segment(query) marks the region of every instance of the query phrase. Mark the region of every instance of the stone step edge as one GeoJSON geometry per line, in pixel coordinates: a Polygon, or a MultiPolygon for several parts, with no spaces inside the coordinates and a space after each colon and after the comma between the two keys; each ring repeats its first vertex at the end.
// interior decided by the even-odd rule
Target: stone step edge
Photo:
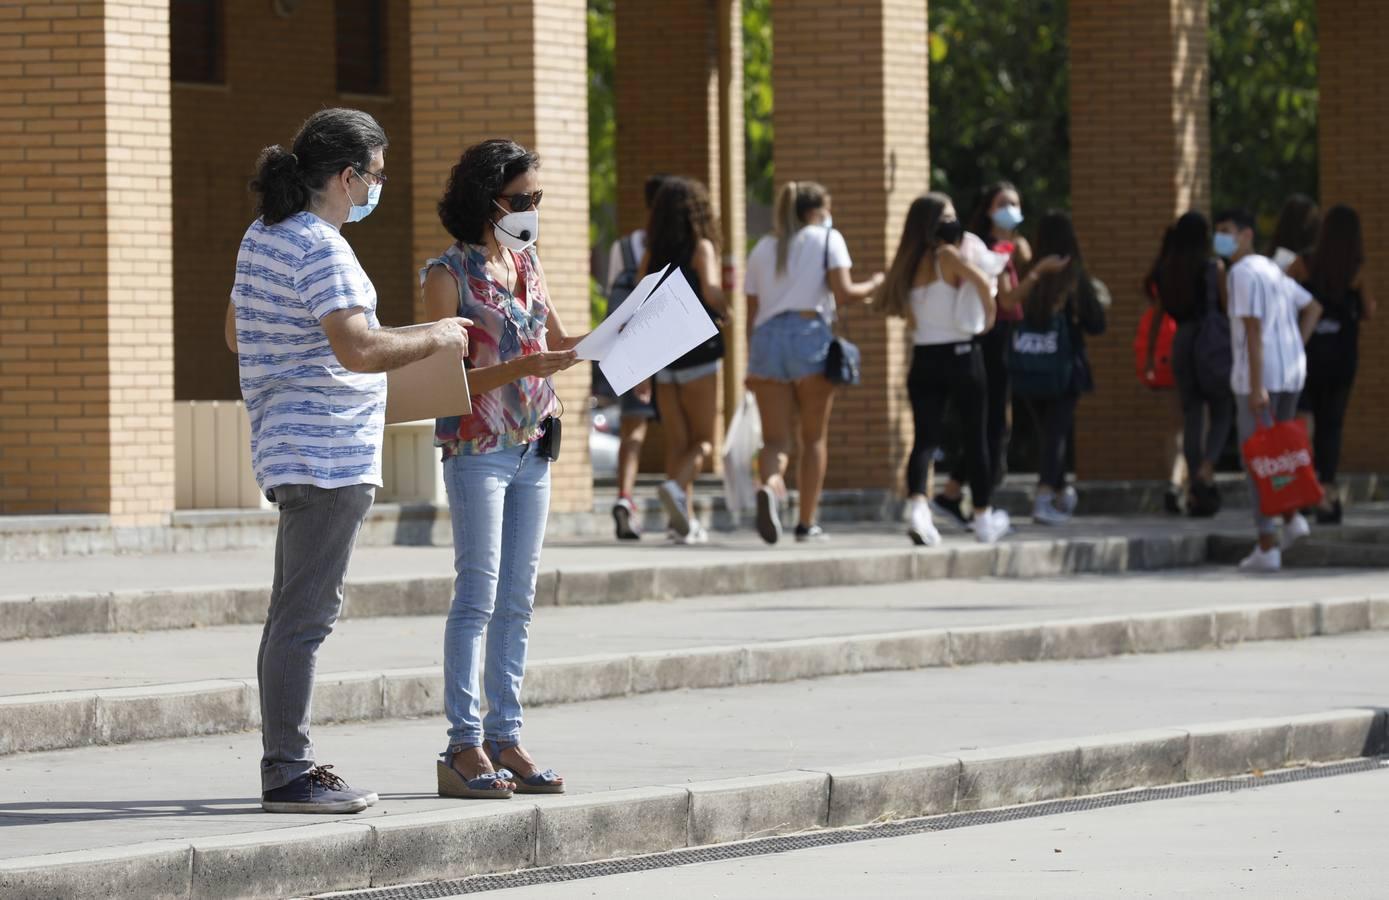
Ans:
{"type": "MultiPolygon", "coordinates": [[[[1193,609],[1010,624],[822,637],[759,643],[563,658],[533,662],[527,674],[526,699],[530,706],[565,704],[677,690],[739,687],[823,677],[968,665],[1095,659],[1129,654],[1174,652],[1229,647],[1245,642],[1295,639],[1389,629],[1389,595],[1277,604],[1193,609]]],[[[254,679],[221,679],[101,690],[51,692],[0,697],[0,755],[242,732],[260,727],[257,685],[254,679]]],[[[313,701],[315,722],[325,724],[438,715],[442,701],[442,671],[437,666],[365,672],[324,673],[318,677],[313,701]]]]}
{"type": "Polygon", "coordinates": [[[1229,721],[798,770],[757,776],[482,805],[192,839],[181,839],[0,860],[0,895],[36,898],[97,895],[114,898],[283,897],[456,879],[486,874],[621,858],[776,835],[1013,806],[1142,788],[1231,777],[1379,755],[1385,750],[1385,710],[1347,709],[1305,715],[1229,721]]]}
{"type": "MultiPolygon", "coordinates": [[[[1200,566],[1208,557],[1206,534],[1067,538],[926,549],[831,551],[812,558],[779,558],[773,556],[716,565],[698,564],[617,567],[598,569],[552,569],[539,573],[535,606],[574,606],[674,600],[680,598],[981,577],[1022,578],[1077,574],[1107,574],[1200,566]]],[[[260,585],[149,591],[98,592],[0,600],[0,640],[38,639],[88,633],[119,633],[262,623],[270,589],[260,585]]],[[[342,618],[444,614],[452,596],[453,575],[349,582],[342,618]]]]}

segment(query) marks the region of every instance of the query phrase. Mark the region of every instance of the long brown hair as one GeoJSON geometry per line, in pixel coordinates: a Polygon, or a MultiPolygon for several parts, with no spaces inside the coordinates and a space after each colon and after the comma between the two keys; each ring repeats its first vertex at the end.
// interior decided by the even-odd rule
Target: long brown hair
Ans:
{"type": "Polygon", "coordinates": [[[773,209],[773,232],[777,239],[776,258],[776,270],[779,275],[785,273],[792,239],[806,223],[806,215],[824,206],[829,193],[821,184],[811,181],[788,181],[778,192],[773,209]]]}
{"type": "Polygon", "coordinates": [[[1042,275],[1025,300],[1023,306],[1025,319],[1032,327],[1043,328],[1073,299],[1085,304],[1098,303],[1096,289],[1086,270],[1071,217],[1064,211],[1050,210],[1043,217],[1038,226],[1035,250],[1038,259],[1053,255],[1070,257],[1069,263],[1062,271],[1042,275]]]}
{"type": "Polygon", "coordinates": [[[1272,256],[1280,246],[1301,255],[1308,252],[1316,241],[1321,219],[1318,205],[1312,198],[1300,193],[1294,193],[1288,197],[1281,209],[1270,241],[1267,255],[1272,256]]]}
{"type": "Polygon", "coordinates": [[[1329,306],[1345,303],[1345,296],[1355,282],[1364,261],[1363,237],[1359,216],[1349,205],[1337,204],[1326,213],[1309,265],[1309,286],[1319,302],[1329,306]]]}
{"type": "Polygon", "coordinates": [[[697,180],[682,176],[673,176],[662,185],[656,194],[647,229],[650,259],[649,272],[670,264],[683,268],[691,265],[696,248],[701,238],[712,242],[717,253],[719,246],[719,226],[707,188],[697,180]]]}
{"type": "Polygon", "coordinates": [[[1189,211],[1181,216],[1173,227],[1171,244],[1166,246],[1157,267],[1159,293],[1165,309],[1182,313],[1195,311],[1200,303],[1213,300],[1205,296],[1207,267],[1210,261],[1212,249],[1210,225],[1205,216],[1197,211],[1189,211]]]}
{"type": "Polygon", "coordinates": [[[917,197],[910,206],[896,253],[885,280],[873,296],[872,307],[879,314],[911,320],[910,294],[917,269],[925,257],[941,244],[937,231],[944,211],[951,201],[947,195],[937,192],[928,192],[917,197]]]}

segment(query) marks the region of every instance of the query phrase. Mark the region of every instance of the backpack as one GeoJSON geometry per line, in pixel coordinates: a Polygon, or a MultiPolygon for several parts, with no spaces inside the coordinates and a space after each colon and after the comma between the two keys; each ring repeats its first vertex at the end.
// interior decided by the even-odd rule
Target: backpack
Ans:
{"type": "Polygon", "coordinates": [[[1069,317],[1069,302],[1066,308],[1054,314],[1047,325],[1039,328],[1025,319],[1014,325],[1008,363],[1014,393],[1036,397],[1056,397],[1072,392],[1076,366],[1076,355],[1069,317]]]}
{"type": "MultiPolygon", "coordinates": [[[[638,282],[639,262],[636,258],[631,233],[621,238],[618,243],[621,254],[623,267],[613,281],[607,299],[605,318],[611,315],[633,292],[638,282]]],[[[591,363],[591,390],[594,395],[606,397],[614,396],[612,389],[596,361],[591,363]]]]}
{"type": "Polygon", "coordinates": [[[1218,267],[1212,262],[1206,269],[1206,305],[1193,346],[1194,371],[1197,384],[1206,397],[1219,397],[1230,391],[1233,356],[1229,318],[1219,307],[1218,267]]]}

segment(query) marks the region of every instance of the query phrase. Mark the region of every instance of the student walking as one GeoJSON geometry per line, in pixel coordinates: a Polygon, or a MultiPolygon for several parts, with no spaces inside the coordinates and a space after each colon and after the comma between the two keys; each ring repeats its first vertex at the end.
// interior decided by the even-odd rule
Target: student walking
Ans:
{"type": "MultiPolygon", "coordinates": [[[[1216,215],[1215,253],[1231,261],[1228,283],[1232,357],[1231,386],[1235,397],[1240,443],[1244,444],[1260,426],[1294,419],[1307,368],[1304,347],[1320,316],[1321,306],[1310,293],[1286,275],[1272,260],[1254,252],[1255,226],[1253,215],[1246,210],[1229,210],[1216,215]]],[[[1258,544],[1240,564],[1241,571],[1272,572],[1281,569],[1281,551],[1311,532],[1301,513],[1285,513],[1281,544],[1276,520],[1260,513],[1256,486],[1250,477],[1258,544]]]]}
{"type": "Polygon", "coordinates": [[[1043,427],[1038,483],[1032,519],[1039,524],[1062,524],[1070,519],[1077,505],[1077,494],[1066,482],[1066,457],[1079,397],[1095,388],[1084,337],[1102,335],[1106,327],[1105,309],[1110,303],[1107,287],[1087,273],[1072,221],[1064,211],[1050,211],[1040,220],[1036,247],[1042,259],[1033,270],[1040,273],[1022,303],[1024,316],[1014,333],[1010,362],[1015,389],[1033,403],[1043,427]]]}
{"type": "Polygon", "coordinates": [[[965,261],[958,248],[965,232],[949,197],[932,191],[917,198],[911,205],[889,273],[873,297],[874,308],[884,315],[905,319],[912,332],[914,350],[907,385],[916,428],[907,471],[909,537],[918,545],[933,546],[941,541],[927,502],[928,471],[942,438],[942,422],[947,403],[953,403],[960,414],[974,513],[972,527],[979,541],[993,544],[1010,531],[1008,513],[990,506],[993,485],[985,425],[987,398],[982,352],[973,338],[991,325],[997,312],[988,277],[965,261]]]}
{"type": "MultiPolygon", "coordinates": [[[[689,544],[707,543],[708,533],[692,512],[693,483],[713,452],[718,377],[725,348],[721,330],[656,374],[657,404],[666,436],[666,480],[657,491],[669,521],[668,535],[674,542],[689,544]]],[[[648,247],[641,275],[672,265],[680,270],[711,319],[720,325],[726,313],[719,248],[719,227],[706,186],[693,179],[678,176],[669,178],[656,194],[647,231],[648,247]]]]}
{"type": "Polygon", "coordinates": [[[1231,358],[1229,321],[1226,310],[1224,265],[1212,256],[1211,228],[1204,214],[1192,211],[1179,218],[1151,279],[1164,313],[1178,324],[1172,347],[1172,366],[1183,416],[1183,453],[1190,476],[1186,507],[1189,516],[1212,517],[1220,510],[1221,498],[1215,483],[1215,467],[1225,447],[1234,418],[1234,398],[1230,388],[1231,358]]]}
{"type": "Polygon", "coordinates": [[[522,692],[539,562],[548,516],[552,462],[558,454],[561,404],[549,378],[575,363],[573,348],[580,338],[570,335],[552,302],[535,244],[540,235],[541,188],[538,155],[509,140],[488,140],[466,149],[453,169],[438,207],[440,220],[455,242],[420,270],[426,315],[433,319],[462,313],[473,320],[469,375],[473,412],[436,420],[436,444],[442,448],[443,471],[452,521],[456,578],[444,636],[444,709],[449,722],[448,743],[436,767],[439,795],[460,798],[507,798],[514,793],[561,793],[565,781],[552,770],[542,769],[519,743],[523,724],[522,692]],[[480,711],[483,694],[488,704],[485,718],[480,711]]]}
{"type": "Polygon", "coordinates": [[[467,324],[451,310],[431,328],[404,331],[379,327],[376,292],[340,229],[369,215],[382,197],[387,137],[368,113],[341,108],[318,111],[303,124],[290,149],[275,145],[262,150],[251,189],[257,196],[256,216],[240,244],[226,320],[226,343],[238,356],[241,390],[250,420],[253,464],[258,485],[279,511],[273,582],[257,663],[263,742],[261,765],[262,809],[272,813],[354,813],[376,802],[376,793],[351,787],[327,765],[318,765],[309,732],[316,654],[335,623],[343,602],[343,583],[358,532],[380,485],[387,372],[445,349],[462,358],[468,350],[467,324]]]}
{"type": "Polygon", "coordinates": [[[1319,523],[1334,524],[1342,520],[1342,503],[1336,485],[1345,415],[1358,367],[1360,325],[1374,316],[1377,305],[1361,272],[1364,261],[1363,239],[1359,215],[1349,206],[1337,205],[1328,210],[1307,266],[1308,272],[1304,285],[1322,307],[1322,315],[1307,345],[1307,377],[1299,408],[1313,416],[1313,458],[1325,496],[1315,515],[1319,523]]]}
{"type": "MultiPolygon", "coordinates": [[[[641,454],[649,422],[658,418],[652,381],[648,379],[620,397],[620,437],[617,472],[617,498],[612,508],[616,537],[620,540],[639,540],[641,536],[638,523],[640,517],[633,498],[641,454]]],[[[647,245],[646,228],[639,228],[615,241],[609,254],[605,294],[608,302],[607,314],[611,315],[635,288],[647,245]]],[[[644,184],[645,205],[649,217],[657,192],[670,176],[658,174],[649,177],[644,184]]]]}
{"type": "MultiPolygon", "coordinates": [[[[993,484],[996,489],[1006,476],[1008,452],[1012,426],[1012,394],[1008,361],[1013,329],[1022,316],[1023,280],[1032,267],[1033,252],[1028,240],[1017,230],[1024,220],[1020,194],[1011,182],[999,181],[985,187],[967,225],[967,230],[981,239],[988,250],[1008,252],[1008,262],[998,276],[994,291],[999,311],[991,328],[975,340],[980,346],[985,370],[987,407],[985,417],[986,436],[993,484]]],[[[963,510],[963,486],[966,479],[962,466],[960,474],[953,473],[931,502],[935,511],[963,527],[968,527],[968,519],[963,510]]]]}
{"type": "Polygon", "coordinates": [[[825,534],[818,522],[818,507],[826,468],[828,426],[835,390],[825,373],[837,305],[863,303],[883,280],[882,272],[865,282],[851,281],[852,262],[843,235],[832,227],[831,197],[823,186],[811,181],[791,181],[781,187],[774,206],[774,232],[761,238],[748,257],[745,284],[748,307],[748,385],[757,398],[764,444],[758,461],[762,482],[757,499],[757,528],[764,541],[774,545],[782,534],[781,507],[787,493],[785,482],[795,418],[799,412],[800,455],[798,476],[799,506],[795,538],[800,542],[825,539],[825,534]]]}

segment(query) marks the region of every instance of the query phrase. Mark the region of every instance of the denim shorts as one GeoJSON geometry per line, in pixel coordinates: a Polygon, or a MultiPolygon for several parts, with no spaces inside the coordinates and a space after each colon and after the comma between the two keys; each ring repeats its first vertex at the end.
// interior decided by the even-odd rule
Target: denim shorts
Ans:
{"type": "Polygon", "coordinates": [[[748,361],[748,376],[779,382],[796,382],[808,376],[824,374],[828,349],[834,338],[830,328],[821,317],[806,318],[795,312],[786,312],[778,315],[757,327],[751,337],[748,361]]]}
{"type": "Polygon", "coordinates": [[[657,384],[665,384],[684,385],[717,373],[721,367],[721,359],[712,362],[679,369],[662,369],[656,373],[655,380],[657,384]]]}

